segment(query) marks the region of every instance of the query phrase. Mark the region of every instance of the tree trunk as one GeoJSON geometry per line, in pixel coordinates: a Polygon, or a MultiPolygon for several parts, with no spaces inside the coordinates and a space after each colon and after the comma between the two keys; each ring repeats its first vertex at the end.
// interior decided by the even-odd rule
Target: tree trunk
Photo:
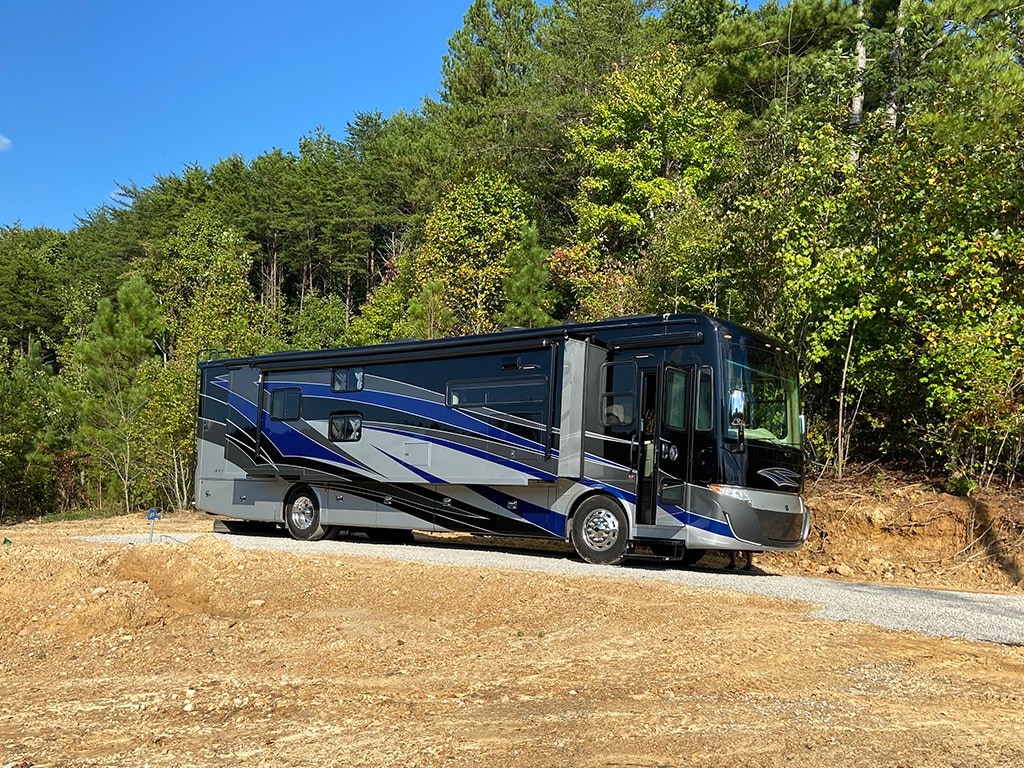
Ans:
{"type": "MultiPolygon", "coordinates": [[[[855,57],[856,63],[854,89],[851,106],[850,126],[855,132],[863,122],[864,107],[864,77],[867,65],[867,55],[865,38],[867,29],[864,23],[864,0],[857,0],[857,37],[855,47],[855,57]]],[[[850,163],[856,166],[859,162],[860,154],[860,147],[859,138],[854,134],[851,142],[850,163]]]]}
{"type": "Polygon", "coordinates": [[[900,113],[898,91],[903,79],[904,51],[904,41],[906,26],[906,6],[907,0],[900,0],[897,12],[897,18],[894,36],[893,48],[891,54],[893,65],[893,74],[888,95],[886,110],[886,127],[894,131],[898,124],[900,113]]]}
{"type": "Polygon", "coordinates": [[[855,334],[858,321],[853,321],[849,330],[848,346],[844,361],[839,394],[838,413],[836,470],[837,480],[842,480],[845,463],[846,463],[849,441],[845,433],[849,428],[846,424],[846,400],[847,380],[855,334]]]}

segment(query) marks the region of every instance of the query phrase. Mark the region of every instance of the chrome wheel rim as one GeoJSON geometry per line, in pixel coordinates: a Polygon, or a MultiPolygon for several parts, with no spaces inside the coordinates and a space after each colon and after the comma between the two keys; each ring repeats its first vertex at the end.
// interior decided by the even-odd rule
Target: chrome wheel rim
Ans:
{"type": "Polygon", "coordinates": [[[290,512],[290,521],[293,527],[300,530],[305,530],[312,526],[316,510],[313,501],[308,497],[304,496],[300,496],[293,501],[290,512]]]}
{"type": "Polygon", "coordinates": [[[598,508],[587,513],[583,522],[583,535],[588,546],[595,551],[606,551],[614,546],[619,537],[619,522],[616,516],[608,509],[598,508]]]}

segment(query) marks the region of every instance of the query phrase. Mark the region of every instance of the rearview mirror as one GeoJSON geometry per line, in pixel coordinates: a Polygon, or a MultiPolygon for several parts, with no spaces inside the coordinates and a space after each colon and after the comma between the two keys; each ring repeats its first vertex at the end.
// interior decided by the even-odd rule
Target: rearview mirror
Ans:
{"type": "Polygon", "coordinates": [[[746,449],[744,447],[747,405],[746,393],[741,390],[732,390],[729,394],[729,424],[737,430],[737,440],[736,451],[742,451],[746,449]]]}
{"type": "Polygon", "coordinates": [[[746,412],[747,408],[746,393],[741,390],[732,390],[729,394],[729,424],[734,427],[741,428],[746,425],[746,412]]]}

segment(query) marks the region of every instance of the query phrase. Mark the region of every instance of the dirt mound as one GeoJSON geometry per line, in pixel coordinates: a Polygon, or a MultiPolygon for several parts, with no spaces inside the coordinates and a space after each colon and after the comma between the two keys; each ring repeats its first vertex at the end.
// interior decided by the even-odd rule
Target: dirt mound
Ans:
{"type": "Polygon", "coordinates": [[[806,490],[805,498],[812,511],[812,531],[804,548],[796,553],[767,555],[758,561],[780,570],[854,580],[985,591],[1019,591],[1024,588],[1024,503],[1011,493],[991,491],[968,499],[944,493],[937,483],[891,474],[864,471],[839,482],[822,479],[806,490]]]}
{"type": "Polygon", "coordinates": [[[197,538],[182,547],[157,545],[130,548],[118,555],[111,564],[111,572],[121,580],[144,585],[160,603],[182,613],[203,613],[223,615],[239,615],[239,607],[223,590],[227,571],[244,571],[245,564],[243,555],[223,540],[211,535],[197,538]]]}

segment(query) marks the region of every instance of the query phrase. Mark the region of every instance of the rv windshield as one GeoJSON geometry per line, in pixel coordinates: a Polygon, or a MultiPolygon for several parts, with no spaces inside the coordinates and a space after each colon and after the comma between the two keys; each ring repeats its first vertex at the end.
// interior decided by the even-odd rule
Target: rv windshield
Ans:
{"type": "Polygon", "coordinates": [[[725,337],[725,396],[728,407],[725,414],[727,435],[738,438],[738,426],[743,423],[745,439],[798,448],[802,445],[798,380],[793,357],[778,346],[753,339],[738,340],[725,337]]]}

